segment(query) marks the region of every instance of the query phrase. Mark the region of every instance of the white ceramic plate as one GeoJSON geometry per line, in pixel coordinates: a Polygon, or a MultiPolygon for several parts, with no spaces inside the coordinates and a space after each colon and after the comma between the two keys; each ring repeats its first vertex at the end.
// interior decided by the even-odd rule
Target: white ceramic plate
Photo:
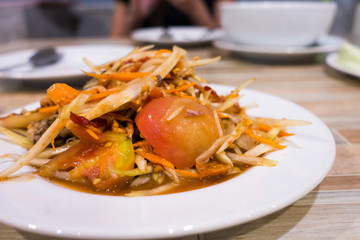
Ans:
{"type": "Polygon", "coordinates": [[[216,30],[211,30],[211,31],[204,27],[169,27],[168,32],[171,36],[170,38],[166,38],[162,37],[164,33],[164,28],[160,27],[152,27],[148,28],[144,28],[133,31],[131,35],[131,39],[137,42],[158,44],[175,45],[189,46],[202,44],[209,43],[219,36],[220,31],[216,30]]]}
{"type": "MultiPolygon", "coordinates": [[[[312,125],[289,129],[290,132],[296,131],[296,135],[289,137],[290,144],[286,149],[272,153],[267,157],[280,161],[276,167],[255,167],[228,181],[220,184],[202,189],[181,193],[158,196],[140,197],[134,198],[96,195],[73,191],[50,183],[40,178],[28,182],[8,183],[0,183],[0,221],[11,226],[27,231],[50,235],[66,237],[97,239],[116,239],[161,238],[190,235],[213,231],[247,222],[274,212],[291,204],[315,188],[326,175],[333,163],[335,155],[335,146],[333,138],[326,125],[314,115],[300,106],[280,98],[255,91],[243,90],[244,96],[240,103],[244,104],[256,102],[260,107],[249,111],[249,115],[279,118],[301,119],[311,121],[312,125]]],[[[0,142],[0,154],[11,152],[24,153],[24,150],[5,142],[0,142]]],[[[221,93],[228,93],[232,88],[220,85],[210,85],[221,93]]],[[[6,168],[5,162],[0,168],[6,168]]]]}
{"type": "MultiPolygon", "coordinates": [[[[60,61],[52,65],[42,67],[34,68],[29,64],[3,72],[0,72],[0,79],[13,80],[40,81],[56,81],[83,78],[87,76],[80,70],[88,71],[92,71],[83,61],[84,56],[96,64],[101,64],[106,62],[123,56],[132,50],[135,47],[127,45],[116,45],[110,44],[108,45],[94,45],[60,46],[56,47],[57,51],[63,56],[60,61]]],[[[27,50],[12,52],[0,55],[0,68],[3,68],[14,65],[18,63],[24,63],[36,52],[35,48],[30,50],[27,50]]]]}
{"type": "Polygon", "coordinates": [[[316,54],[327,53],[334,52],[338,50],[340,46],[343,41],[343,39],[333,36],[326,36],[319,39],[318,42],[311,46],[299,47],[265,47],[259,46],[243,45],[226,40],[215,40],[213,43],[217,48],[241,54],[242,55],[250,57],[265,58],[283,59],[284,58],[295,58],[312,56],[316,54]]]}
{"type": "Polygon", "coordinates": [[[326,58],[326,61],[327,65],[336,70],[343,73],[351,75],[356,77],[360,77],[360,71],[356,71],[348,68],[347,67],[342,65],[338,63],[338,53],[331,53],[333,54],[329,54],[326,58]]]}

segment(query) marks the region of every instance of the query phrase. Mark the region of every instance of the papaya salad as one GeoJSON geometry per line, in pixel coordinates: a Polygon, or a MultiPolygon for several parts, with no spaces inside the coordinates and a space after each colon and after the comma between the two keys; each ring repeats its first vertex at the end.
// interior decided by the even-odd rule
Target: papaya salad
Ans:
{"type": "Polygon", "coordinates": [[[83,59],[93,72],[83,72],[92,78],[81,91],[63,83],[54,83],[47,91],[36,110],[13,113],[0,119],[0,131],[7,139],[28,150],[25,155],[12,153],[4,154],[1,158],[12,163],[0,172],[0,179],[4,181],[18,176],[24,166],[31,166],[35,170],[31,173],[54,182],[70,186],[74,189],[95,193],[128,196],[139,196],[165,194],[190,190],[204,187],[224,181],[238,175],[252,166],[273,167],[278,162],[265,158],[268,153],[286,148],[285,138],[292,135],[285,129],[289,126],[297,126],[310,124],[306,121],[283,119],[257,118],[246,115],[246,109],[251,106],[239,106],[240,90],[252,81],[248,81],[225,96],[219,95],[215,90],[206,85],[206,80],[195,74],[194,69],[199,66],[204,66],[219,61],[220,57],[207,59],[187,58],[185,50],[176,46],[170,49],[152,50],[152,46],[136,48],[125,56],[101,65],[95,65],[87,59],[83,59]]]}

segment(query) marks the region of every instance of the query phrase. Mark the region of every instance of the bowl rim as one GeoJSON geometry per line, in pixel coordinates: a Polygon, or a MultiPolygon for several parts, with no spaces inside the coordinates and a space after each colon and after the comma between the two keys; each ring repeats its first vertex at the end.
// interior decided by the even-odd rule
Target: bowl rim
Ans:
{"type": "Polygon", "coordinates": [[[338,5],[334,2],[327,2],[321,1],[317,2],[301,1],[254,1],[256,2],[250,1],[245,1],[241,2],[224,2],[220,4],[220,8],[223,10],[227,10],[250,9],[275,9],[280,10],[297,9],[306,9],[313,8],[317,9],[326,8],[335,9],[338,5]]]}

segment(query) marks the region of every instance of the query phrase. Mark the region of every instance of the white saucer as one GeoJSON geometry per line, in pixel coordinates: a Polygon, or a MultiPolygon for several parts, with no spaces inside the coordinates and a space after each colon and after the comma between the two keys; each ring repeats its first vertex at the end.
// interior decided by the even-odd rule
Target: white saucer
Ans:
{"type": "Polygon", "coordinates": [[[297,47],[267,47],[259,46],[243,45],[226,40],[223,39],[214,41],[213,43],[217,48],[234,52],[248,57],[280,59],[306,57],[311,56],[317,54],[334,52],[338,50],[340,46],[343,41],[341,38],[333,36],[324,36],[315,44],[311,46],[297,47]]]}
{"type": "Polygon", "coordinates": [[[164,28],[160,27],[151,27],[149,28],[144,28],[133,31],[131,35],[131,39],[137,42],[144,43],[160,44],[173,45],[190,46],[204,44],[209,43],[219,37],[220,31],[218,30],[210,30],[204,27],[168,27],[168,33],[171,37],[167,38],[162,36],[164,33],[164,28]]]}
{"type": "Polygon", "coordinates": [[[326,64],[332,68],[340,72],[354,76],[360,78],[360,71],[356,71],[352,69],[347,68],[349,67],[344,66],[338,62],[338,53],[331,53],[333,54],[329,54],[326,58],[326,64]]]}
{"type": "MultiPolygon", "coordinates": [[[[92,71],[83,61],[84,56],[85,57],[95,64],[100,64],[125,55],[135,47],[128,45],[114,45],[110,44],[104,45],[97,44],[95,45],[83,45],[61,46],[55,48],[62,56],[60,61],[55,64],[42,67],[34,68],[29,64],[9,70],[10,71],[0,72],[0,80],[12,80],[35,81],[52,81],[73,80],[81,78],[89,78],[81,71],[92,71]]],[[[25,50],[7,53],[0,55],[0,68],[4,68],[8,66],[24,63],[36,52],[35,48],[30,50],[25,50]]]]}

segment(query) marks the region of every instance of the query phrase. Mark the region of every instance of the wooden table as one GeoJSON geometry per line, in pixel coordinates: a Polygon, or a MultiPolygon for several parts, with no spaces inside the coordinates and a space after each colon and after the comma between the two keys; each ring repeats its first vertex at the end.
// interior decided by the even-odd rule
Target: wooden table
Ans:
{"type": "MultiPolygon", "coordinates": [[[[219,64],[198,69],[197,73],[212,83],[230,84],[235,86],[254,77],[258,79],[249,88],[272,94],[292,101],[304,107],[314,113],[326,123],[331,130],[336,142],[336,159],[333,167],[321,184],[305,196],[288,207],[263,218],[241,225],[220,231],[190,236],[183,239],[266,239],[360,239],[360,79],[353,78],[336,72],[328,68],[320,60],[311,62],[275,64],[271,62],[265,62],[245,60],[231,54],[206,46],[207,47],[188,49],[190,56],[208,57],[220,55],[224,58],[219,64]]],[[[40,99],[50,83],[39,83],[35,84],[24,82],[7,81],[0,83],[0,108],[10,110],[40,99]]],[[[130,43],[126,40],[94,39],[79,39],[73,40],[57,39],[51,41],[47,40],[19,41],[0,46],[0,53],[15,50],[42,46],[51,44],[56,45],[91,43],[130,43]]],[[[20,231],[0,223],[0,239],[12,240],[27,239],[55,239],[20,231]]]]}

